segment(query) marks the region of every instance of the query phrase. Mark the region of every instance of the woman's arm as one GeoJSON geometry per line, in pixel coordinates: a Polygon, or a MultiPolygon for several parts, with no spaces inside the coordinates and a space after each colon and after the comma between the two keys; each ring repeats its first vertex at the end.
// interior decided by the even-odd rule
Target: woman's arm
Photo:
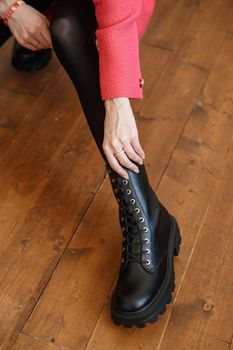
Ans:
{"type": "Polygon", "coordinates": [[[142,7],[142,0],[94,0],[96,18],[99,25],[95,33],[98,41],[99,55],[100,83],[102,100],[120,97],[137,98],[143,98],[141,79],[142,79],[139,57],[139,40],[136,20],[140,14],[142,7]]]}
{"type": "Polygon", "coordinates": [[[95,13],[97,21],[99,25],[95,33],[98,41],[101,97],[105,102],[106,111],[104,131],[103,149],[112,168],[122,176],[128,179],[128,175],[122,166],[138,173],[138,168],[134,162],[142,164],[145,155],[139,141],[139,137],[135,119],[130,103],[129,98],[143,98],[142,87],[142,80],[139,56],[139,35],[137,25],[137,20],[140,14],[144,0],[93,0],[95,7],[95,13]],[[123,149],[125,150],[116,158],[114,155],[123,149]]]}
{"type": "Polygon", "coordinates": [[[16,1],[12,0],[1,0],[0,3],[0,15],[1,15],[5,14],[8,10],[8,8],[16,1]]]}
{"type": "MultiPolygon", "coordinates": [[[[52,47],[51,39],[49,29],[49,22],[47,18],[41,13],[34,8],[30,6],[25,3],[18,7],[8,21],[8,25],[10,30],[17,41],[21,45],[31,50],[35,51],[41,49],[52,47]]],[[[0,0],[0,14],[4,15],[15,1],[9,0],[0,0]]]]}

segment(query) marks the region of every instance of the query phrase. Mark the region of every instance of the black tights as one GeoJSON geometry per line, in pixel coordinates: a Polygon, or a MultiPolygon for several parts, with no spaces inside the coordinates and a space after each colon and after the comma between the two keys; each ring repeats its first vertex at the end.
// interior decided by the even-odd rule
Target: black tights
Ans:
{"type": "Polygon", "coordinates": [[[107,160],[102,148],[104,132],[105,106],[104,102],[101,98],[99,78],[99,63],[98,50],[95,41],[95,31],[98,26],[95,15],[95,8],[92,0],[56,0],[54,4],[52,18],[50,22],[50,31],[54,50],[60,62],[71,79],[78,94],[83,111],[90,129],[103,158],[107,163],[107,160]]]}

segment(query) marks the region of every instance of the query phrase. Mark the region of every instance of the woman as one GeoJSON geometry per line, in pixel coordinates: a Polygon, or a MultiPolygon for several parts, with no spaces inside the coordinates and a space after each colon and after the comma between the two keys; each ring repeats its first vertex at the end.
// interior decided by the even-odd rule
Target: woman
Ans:
{"type": "MultiPolygon", "coordinates": [[[[20,5],[9,19],[7,24],[18,42],[29,49],[36,50],[52,47],[61,63],[71,79],[78,94],[86,119],[106,166],[114,193],[119,205],[120,226],[123,234],[122,259],[117,284],[111,299],[111,314],[115,324],[122,324],[129,327],[135,325],[142,328],[147,322],[154,322],[159,314],[164,312],[175,287],[174,280],[173,255],[178,255],[181,239],[178,225],[175,218],[166,209],[158,199],[149,182],[143,161],[145,155],[138,138],[138,131],[129,98],[142,98],[143,79],[141,75],[138,48],[140,39],[145,31],[154,8],[154,0],[87,0],[83,1],[73,0],[56,0],[51,4],[50,21],[33,7],[27,4],[20,5]]],[[[5,11],[0,7],[0,14],[4,14],[14,1],[4,0],[5,11]]]]}

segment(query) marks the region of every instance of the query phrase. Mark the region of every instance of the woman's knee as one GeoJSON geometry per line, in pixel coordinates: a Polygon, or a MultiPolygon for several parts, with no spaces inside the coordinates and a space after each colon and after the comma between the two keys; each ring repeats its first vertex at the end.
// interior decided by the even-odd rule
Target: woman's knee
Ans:
{"type": "Polygon", "coordinates": [[[49,28],[51,36],[53,41],[59,42],[61,44],[68,45],[69,43],[80,44],[90,41],[96,40],[95,31],[98,26],[96,20],[93,10],[88,1],[83,3],[76,0],[66,0],[66,2],[61,1],[55,2],[49,28]],[[67,1],[67,6],[65,5],[67,1]]]}
{"type": "Polygon", "coordinates": [[[59,44],[59,46],[66,47],[80,47],[86,43],[89,37],[88,34],[83,27],[81,23],[80,24],[76,18],[76,21],[75,21],[69,18],[65,17],[61,18],[58,18],[50,22],[50,28],[49,26],[50,33],[53,43],[59,44]]]}
{"type": "Polygon", "coordinates": [[[65,43],[68,39],[70,35],[71,30],[72,32],[71,24],[68,18],[64,17],[64,18],[51,19],[49,27],[50,32],[52,40],[56,41],[63,42],[65,43]]]}

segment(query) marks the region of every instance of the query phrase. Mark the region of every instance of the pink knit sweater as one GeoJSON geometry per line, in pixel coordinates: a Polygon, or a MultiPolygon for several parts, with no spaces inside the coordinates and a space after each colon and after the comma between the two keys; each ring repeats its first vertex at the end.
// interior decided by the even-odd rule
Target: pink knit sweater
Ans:
{"type": "Polygon", "coordinates": [[[95,13],[98,24],[95,34],[98,41],[99,57],[99,66],[100,80],[101,96],[103,100],[119,97],[138,98],[143,98],[143,90],[141,70],[139,56],[139,42],[146,29],[152,14],[156,0],[93,0],[95,7],[95,13]]]}

